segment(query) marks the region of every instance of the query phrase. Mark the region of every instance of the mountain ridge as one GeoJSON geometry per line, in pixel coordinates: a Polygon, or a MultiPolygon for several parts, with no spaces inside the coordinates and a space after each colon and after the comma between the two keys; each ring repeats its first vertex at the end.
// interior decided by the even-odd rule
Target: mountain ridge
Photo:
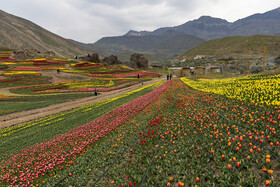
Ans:
{"type": "Polygon", "coordinates": [[[218,58],[239,57],[246,58],[247,53],[251,57],[262,58],[264,53],[264,46],[266,46],[266,56],[275,58],[280,55],[280,36],[262,35],[253,35],[251,36],[232,36],[223,38],[219,38],[207,41],[206,42],[187,51],[176,57],[176,59],[192,59],[198,55],[203,56],[210,56],[218,58]]]}
{"type": "MultiPolygon", "coordinates": [[[[168,30],[158,35],[149,34],[145,31],[140,33],[134,31],[130,31],[126,34],[122,36],[108,37],[104,37],[99,40],[93,44],[91,44],[94,48],[99,49],[100,53],[104,55],[108,55],[110,53],[117,55],[120,53],[132,53],[136,52],[143,53],[147,53],[152,55],[159,59],[163,60],[171,58],[206,41],[196,36],[189,35],[181,32],[170,30],[168,30]]],[[[128,60],[127,58],[122,60],[128,60]]]]}
{"type": "MultiPolygon", "coordinates": [[[[184,23],[180,25],[171,27],[164,27],[156,29],[153,31],[134,31],[131,33],[136,33],[141,36],[149,34],[153,35],[157,35],[168,30],[173,30],[181,32],[199,37],[203,39],[208,40],[216,38],[220,38],[230,36],[242,35],[247,36],[251,35],[258,34],[274,35],[279,33],[280,27],[280,7],[275,9],[268,11],[264,13],[257,13],[237,20],[233,22],[229,22],[224,19],[205,15],[201,16],[197,19],[191,20],[184,23]],[[246,27],[246,24],[251,24],[249,28],[245,31],[241,33],[240,27],[246,27]],[[220,34],[211,33],[207,35],[206,32],[216,32],[220,32],[220,34]],[[266,24],[262,21],[270,21],[266,24]],[[269,31],[266,30],[273,30],[269,31]],[[254,27],[254,29],[251,28],[254,27]]],[[[129,35],[129,32],[125,35],[129,35]]]]}
{"type": "Polygon", "coordinates": [[[207,16],[202,16],[197,19],[192,20],[177,26],[159,28],[152,31],[139,31],[131,30],[122,36],[104,37],[92,44],[95,48],[102,48],[101,53],[105,51],[114,51],[115,53],[127,51],[134,51],[150,53],[164,60],[175,56],[201,44],[202,41],[233,36],[271,35],[275,35],[279,34],[280,26],[280,8],[277,8],[264,13],[257,13],[247,17],[230,22],[224,19],[207,16]],[[174,38],[173,42],[166,33],[171,34],[174,38]],[[188,43],[189,45],[185,47],[184,43],[188,43]],[[193,42],[193,40],[197,40],[197,42],[193,42]],[[161,47],[165,45],[165,49],[161,47]],[[165,54],[169,52],[169,56],[165,54]],[[167,37],[165,40],[163,36],[167,37]],[[157,41],[161,38],[160,42],[157,41]]]}
{"type": "Polygon", "coordinates": [[[42,52],[51,51],[55,52],[56,56],[67,57],[73,57],[74,55],[81,54],[85,53],[85,50],[70,42],[66,39],[55,34],[30,21],[25,19],[5,12],[0,9],[0,36],[1,40],[0,41],[0,45],[13,49],[24,49],[28,48],[31,49],[35,49],[42,52]]]}

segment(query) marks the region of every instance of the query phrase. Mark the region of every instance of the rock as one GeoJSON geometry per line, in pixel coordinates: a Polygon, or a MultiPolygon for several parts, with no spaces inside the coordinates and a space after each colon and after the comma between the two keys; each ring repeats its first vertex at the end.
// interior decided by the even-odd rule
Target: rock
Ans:
{"type": "Polygon", "coordinates": [[[120,62],[117,57],[118,56],[112,55],[109,56],[104,58],[103,61],[104,64],[108,65],[121,64],[121,60],[120,62]]]}
{"type": "Polygon", "coordinates": [[[46,57],[46,55],[49,56],[55,56],[55,53],[52,51],[41,52],[35,49],[25,49],[21,50],[15,50],[13,53],[12,58],[14,58],[20,60],[30,59],[37,58],[46,57]]]}
{"type": "Polygon", "coordinates": [[[148,69],[148,60],[143,56],[145,55],[141,54],[135,53],[136,54],[132,54],[130,58],[130,63],[128,65],[133,68],[135,69],[139,68],[137,69],[148,69]]]}
{"type": "Polygon", "coordinates": [[[280,65],[280,57],[279,55],[276,59],[275,57],[275,63],[279,65],[280,65]]]}
{"type": "Polygon", "coordinates": [[[88,61],[98,63],[100,62],[99,55],[96,53],[92,53],[94,54],[88,55],[89,59],[88,61]]]}
{"type": "Polygon", "coordinates": [[[55,56],[55,52],[53,51],[46,51],[46,53],[45,51],[46,55],[53,56],[55,56]]]}
{"type": "Polygon", "coordinates": [[[83,56],[79,56],[79,59],[91,62],[97,63],[101,62],[100,61],[98,53],[91,53],[93,54],[88,54],[83,56]]]}
{"type": "Polygon", "coordinates": [[[27,50],[26,49],[24,50],[17,50],[12,53],[15,53],[11,56],[14,58],[19,60],[23,60],[31,58],[34,58],[35,55],[31,53],[27,50]]]}

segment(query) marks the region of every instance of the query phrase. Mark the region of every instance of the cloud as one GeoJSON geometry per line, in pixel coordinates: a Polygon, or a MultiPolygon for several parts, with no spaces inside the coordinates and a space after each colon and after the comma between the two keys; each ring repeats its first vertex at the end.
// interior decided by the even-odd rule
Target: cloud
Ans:
{"type": "Polygon", "coordinates": [[[190,0],[186,1],[180,0],[10,0],[1,3],[1,9],[10,13],[32,21],[48,30],[66,38],[70,38],[79,41],[87,43],[94,42],[102,37],[109,36],[122,35],[131,30],[147,30],[151,31],[161,27],[180,25],[190,20],[196,19],[203,15],[209,15],[214,17],[218,17],[232,21],[260,12],[261,13],[276,8],[280,6],[280,2],[257,0],[252,1],[248,0],[190,0]]]}

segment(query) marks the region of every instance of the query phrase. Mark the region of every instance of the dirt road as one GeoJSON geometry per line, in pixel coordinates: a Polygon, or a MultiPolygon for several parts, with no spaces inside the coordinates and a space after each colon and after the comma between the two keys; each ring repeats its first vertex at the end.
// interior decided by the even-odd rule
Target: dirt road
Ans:
{"type": "Polygon", "coordinates": [[[141,83],[125,88],[119,90],[115,90],[108,92],[103,92],[99,95],[97,96],[93,96],[80,99],[73,100],[71,101],[52,105],[36,109],[18,112],[6,115],[0,116],[0,128],[8,127],[9,126],[16,125],[30,121],[47,116],[61,112],[69,110],[80,107],[85,105],[90,104],[104,100],[119,96],[133,90],[140,88],[140,87],[155,83],[161,80],[166,80],[163,78],[155,78],[155,79],[143,83],[143,86],[141,83]]]}

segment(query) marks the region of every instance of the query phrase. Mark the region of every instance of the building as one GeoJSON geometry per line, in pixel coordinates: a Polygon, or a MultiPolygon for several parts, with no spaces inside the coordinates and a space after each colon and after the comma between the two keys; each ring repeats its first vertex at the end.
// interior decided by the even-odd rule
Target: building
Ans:
{"type": "Polygon", "coordinates": [[[220,73],[220,68],[217,66],[211,65],[207,65],[209,66],[198,66],[197,68],[191,67],[186,67],[182,69],[182,73],[181,76],[189,76],[195,74],[203,74],[216,73],[220,73]]]}
{"type": "Polygon", "coordinates": [[[177,77],[181,77],[182,73],[183,67],[169,67],[169,70],[171,74],[177,76],[177,77]]]}

